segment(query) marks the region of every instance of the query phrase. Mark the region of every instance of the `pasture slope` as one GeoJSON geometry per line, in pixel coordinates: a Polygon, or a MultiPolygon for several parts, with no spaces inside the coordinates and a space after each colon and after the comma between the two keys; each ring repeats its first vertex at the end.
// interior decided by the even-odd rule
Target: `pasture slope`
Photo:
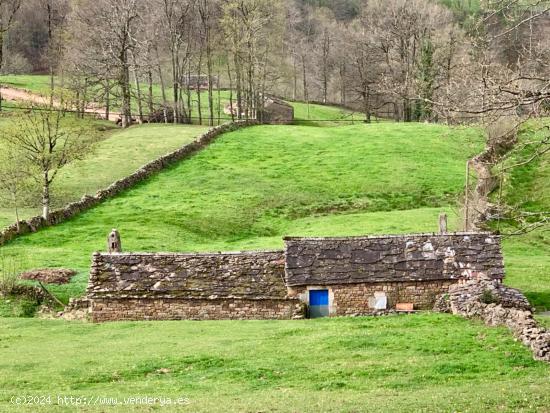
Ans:
{"type": "MultiPolygon", "coordinates": [[[[76,406],[59,404],[58,395],[87,398],[77,410],[85,412],[179,411],[210,412],[224,411],[335,412],[382,411],[545,412],[550,404],[550,366],[531,359],[531,354],[505,330],[443,314],[421,314],[412,316],[344,318],[292,321],[125,322],[95,325],[57,320],[0,318],[0,412],[74,412],[76,406]],[[186,406],[147,406],[125,403],[125,397],[186,398],[186,406]],[[50,395],[52,403],[41,406],[11,404],[13,395],[50,395]]],[[[452,230],[457,228],[456,201],[462,191],[464,161],[484,147],[480,131],[435,125],[379,123],[333,127],[305,126],[256,126],[226,134],[203,151],[66,223],[20,238],[0,249],[3,257],[16,257],[24,268],[68,266],[80,271],[69,285],[51,289],[64,300],[84,293],[91,252],[104,248],[106,235],[113,226],[121,231],[125,250],[154,251],[215,251],[282,247],[282,235],[343,235],[435,231],[440,210],[449,212],[452,230]]],[[[547,237],[540,231],[524,237],[504,240],[509,285],[521,286],[541,309],[549,306],[547,237]]],[[[15,306],[0,302],[0,314],[12,316],[15,306]]],[[[538,178],[521,178],[525,189],[540,184],[538,178]]],[[[537,199],[538,191],[523,189],[537,199]]],[[[537,170],[544,174],[544,163],[537,170]]]]}

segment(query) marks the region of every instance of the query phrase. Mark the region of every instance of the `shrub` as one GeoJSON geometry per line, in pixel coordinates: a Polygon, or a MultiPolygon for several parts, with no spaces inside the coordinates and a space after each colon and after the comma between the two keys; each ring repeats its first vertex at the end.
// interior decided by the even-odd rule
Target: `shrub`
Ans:
{"type": "Polygon", "coordinates": [[[485,304],[498,304],[500,301],[499,297],[494,294],[491,290],[487,289],[485,289],[482,294],[480,298],[480,301],[485,304]]]}
{"type": "Polygon", "coordinates": [[[0,295],[6,296],[12,294],[16,287],[18,283],[19,279],[19,274],[21,266],[19,261],[13,257],[7,257],[0,254],[0,295]]]}

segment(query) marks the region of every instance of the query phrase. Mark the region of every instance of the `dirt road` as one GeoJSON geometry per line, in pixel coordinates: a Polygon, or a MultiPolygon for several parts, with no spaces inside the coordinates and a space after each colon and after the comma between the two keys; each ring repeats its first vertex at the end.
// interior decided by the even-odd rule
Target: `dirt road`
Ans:
{"type": "MultiPolygon", "coordinates": [[[[10,101],[28,102],[33,104],[42,105],[49,104],[49,98],[27,91],[9,87],[1,87],[0,91],[3,100],[10,101]]],[[[90,104],[85,109],[86,113],[94,114],[103,119],[105,118],[105,108],[90,104]]],[[[109,120],[115,122],[120,118],[120,114],[116,112],[110,112],[109,116],[109,120]]],[[[56,107],[61,107],[59,101],[54,100],[53,104],[56,107]]]]}

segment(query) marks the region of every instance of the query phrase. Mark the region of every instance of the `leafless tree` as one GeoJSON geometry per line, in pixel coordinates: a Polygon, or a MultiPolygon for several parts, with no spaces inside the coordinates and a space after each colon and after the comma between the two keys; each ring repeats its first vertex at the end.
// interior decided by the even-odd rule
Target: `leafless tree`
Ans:
{"type": "MultiPolygon", "coordinates": [[[[131,90],[130,81],[131,55],[136,43],[139,21],[142,16],[144,2],[137,0],[84,0],[83,4],[77,9],[75,18],[80,25],[80,29],[87,35],[86,44],[89,61],[95,61],[96,65],[105,67],[108,72],[116,72],[117,85],[120,91],[121,105],[122,126],[127,127],[132,123],[131,110],[131,90]]],[[[77,41],[84,41],[79,37],[77,41]]]]}
{"type": "MultiPolygon", "coordinates": [[[[13,25],[15,17],[20,8],[21,4],[21,0],[0,0],[0,74],[2,73],[4,60],[4,40],[7,33],[13,25]]],[[[0,111],[2,108],[2,96],[0,90],[0,111]]]]}

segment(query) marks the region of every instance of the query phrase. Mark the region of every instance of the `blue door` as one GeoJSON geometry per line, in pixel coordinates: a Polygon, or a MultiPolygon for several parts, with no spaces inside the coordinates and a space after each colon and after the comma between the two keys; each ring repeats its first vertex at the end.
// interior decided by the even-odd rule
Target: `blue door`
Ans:
{"type": "Polygon", "coordinates": [[[329,305],[328,290],[309,290],[309,317],[312,318],[324,317],[329,315],[329,305]]]}

